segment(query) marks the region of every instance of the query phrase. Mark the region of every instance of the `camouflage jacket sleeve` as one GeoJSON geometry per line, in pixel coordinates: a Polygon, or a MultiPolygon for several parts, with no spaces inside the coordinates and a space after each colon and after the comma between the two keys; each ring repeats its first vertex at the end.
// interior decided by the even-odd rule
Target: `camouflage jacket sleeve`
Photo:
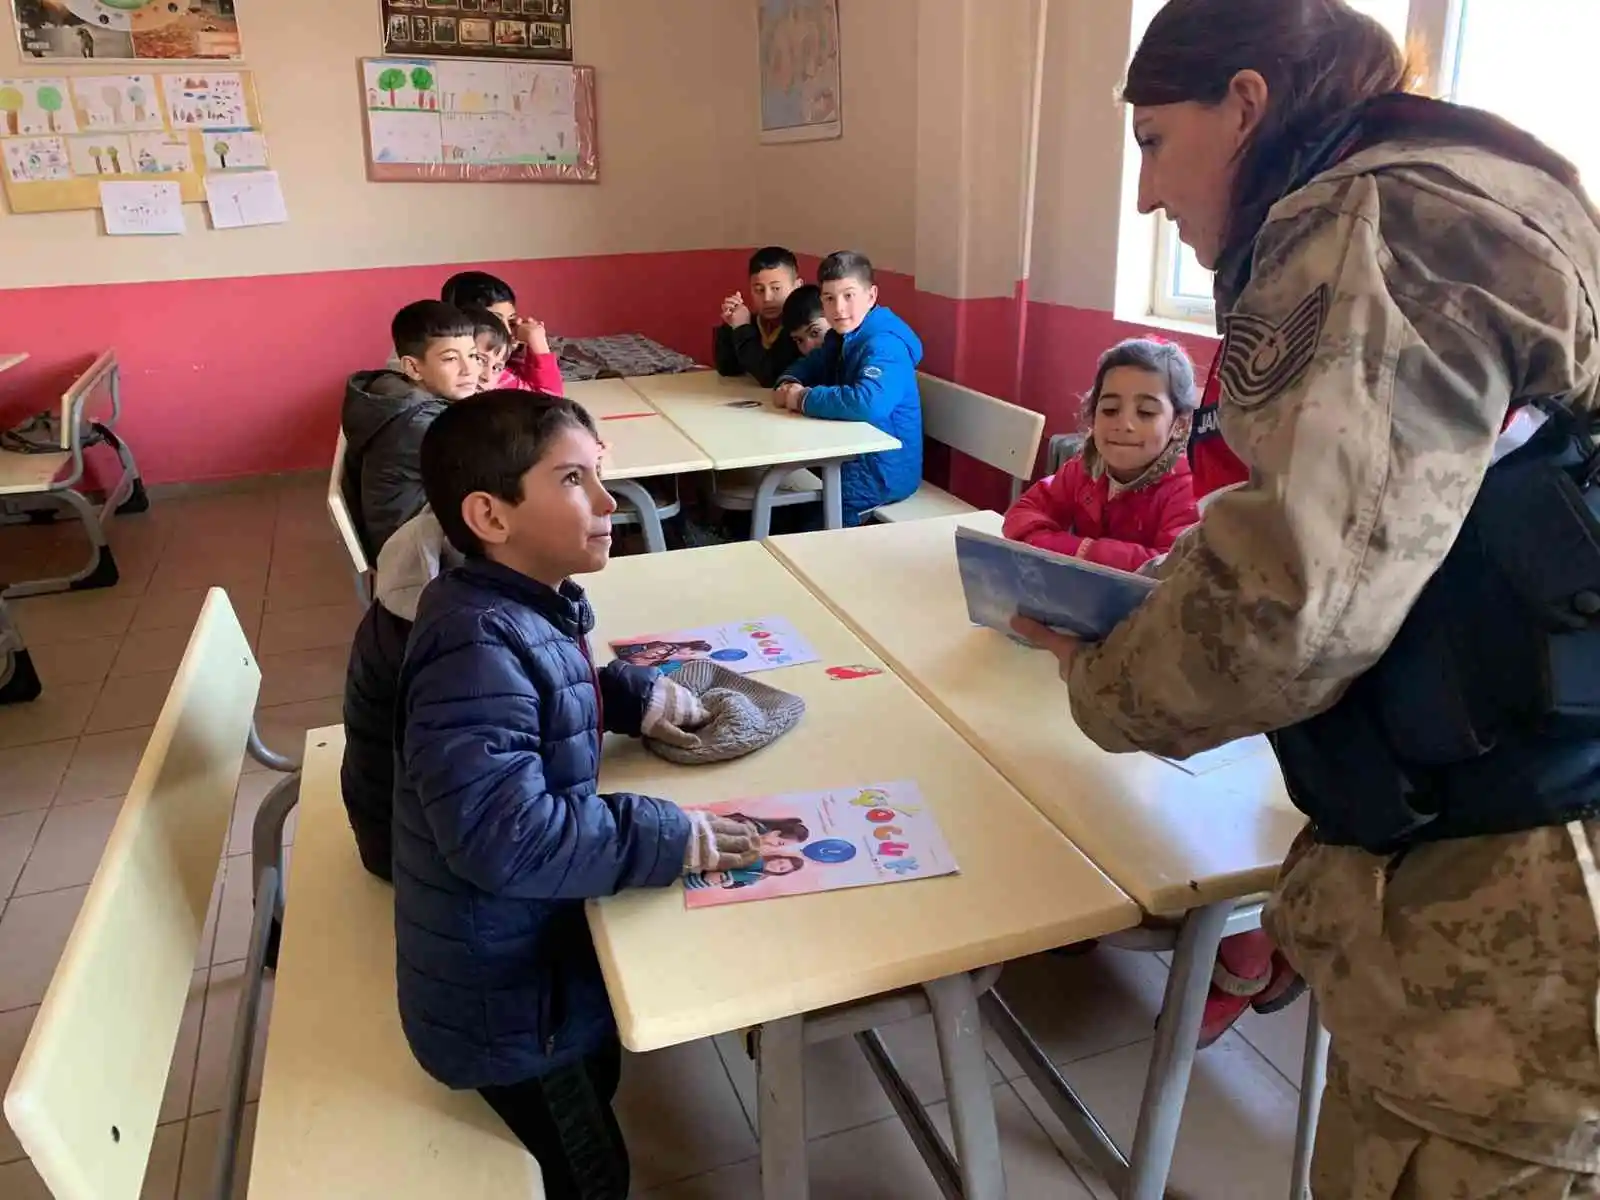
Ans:
{"type": "Polygon", "coordinates": [[[1245,735],[1281,728],[1322,711],[1385,651],[1424,584],[1447,553],[1475,496],[1512,396],[1571,360],[1575,335],[1593,317],[1571,262],[1517,224],[1465,213],[1448,189],[1423,187],[1402,172],[1367,174],[1315,183],[1279,205],[1257,243],[1254,277],[1228,318],[1222,365],[1221,423],[1228,443],[1251,469],[1250,483],[1218,497],[1161,568],[1162,584],[1108,639],[1078,655],[1069,678],[1072,712],[1086,734],[1106,749],[1184,755],[1245,735]]]}

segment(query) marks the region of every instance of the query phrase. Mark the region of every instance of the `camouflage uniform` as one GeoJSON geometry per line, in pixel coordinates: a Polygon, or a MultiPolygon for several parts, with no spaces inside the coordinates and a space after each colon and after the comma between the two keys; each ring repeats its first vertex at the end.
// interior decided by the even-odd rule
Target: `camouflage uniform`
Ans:
{"type": "MultiPolygon", "coordinates": [[[[1158,570],[1164,582],[1133,618],[1075,659],[1069,678],[1073,715],[1103,748],[1186,755],[1230,739],[1288,726],[1325,710],[1382,654],[1462,525],[1513,401],[1560,395],[1582,412],[1600,408],[1600,227],[1587,203],[1547,173],[1471,147],[1394,142],[1360,151],[1277,203],[1255,243],[1253,278],[1228,310],[1221,372],[1221,431],[1251,472],[1250,484],[1219,497],[1158,570]]],[[[1335,1047],[1314,1172],[1317,1200],[1600,1196],[1600,871],[1595,868],[1600,821],[1494,836],[1430,842],[1389,858],[1301,838],[1286,864],[1266,920],[1269,932],[1317,993],[1335,1047]]]]}

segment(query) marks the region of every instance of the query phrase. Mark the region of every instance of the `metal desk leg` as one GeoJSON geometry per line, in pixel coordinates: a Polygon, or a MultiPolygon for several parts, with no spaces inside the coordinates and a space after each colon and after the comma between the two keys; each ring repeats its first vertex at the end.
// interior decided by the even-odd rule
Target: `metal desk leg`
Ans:
{"type": "Polygon", "coordinates": [[[1291,1188],[1291,1200],[1307,1200],[1311,1197],[1310,1174],[1317,1127],[1326,1077],[1330,1035],[1321,1025],[1319,1006],[1313,993],[1309,1005],[1306,1043],[1303,1064],[1291,1188]]]}
{"type": "Polygon", "coordinates": [[[803,464],[788,463],[766,467],[759,481],[752,500],[751,517],[751,541],[764,541],[770,536],[773,507],[773,501],[783,482],[803,464]]]}
{"type": "Polygon", "coordinates": [[[963,972],[924,984],[930,1005],[948,1098],[955,1154],[965,1200],[1005,1200],[1006,1187],[996,1115],[987,1070],[987,1060],[977,996],[971,976],[963,972]]]}
{"type": "Polygon", "coordinates": [[[667,550],[660,515],[653,497],[646,486],[638,481],[629,479],[606,479],[605,487],[615,495],[627,501],[638,513],[648,552],[659,553],[667,550]]]}
{"type": "Polygon", "coordinates": [[[823,481],[824,527],[830,530],[842,528],[842,478],[841,474],[842,462],[836,460],[820,464],[823,481]]]}
{"type": "Polygon", "coordinates": [[[794,1016],[765,1024],[756,1033],[757,1051],[758,1122],[763,1200],[808,1200],[809,1194],[805,1116],[804,1057],[804,1017],[794,1016]]]}
{"type": "Polygon", "coordinates": [[[1195,1055],[1203,1011],[1219,943],[1233,905],[1231,901],[1193,910],[1185,917],[1178,939],[1167,984],[1132,1149],[1126,1200],[1163,1200],[1195,1055]]]}

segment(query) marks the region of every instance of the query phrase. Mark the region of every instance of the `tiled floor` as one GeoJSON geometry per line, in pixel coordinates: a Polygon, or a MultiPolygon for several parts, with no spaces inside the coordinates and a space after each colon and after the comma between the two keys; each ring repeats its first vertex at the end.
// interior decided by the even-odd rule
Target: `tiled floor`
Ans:
{"type": "MultiPolygon", "coordinates": [[[[0,1085],[9,1078],[208,586],[225,586],[261,661],[263,680],[259,725],[269,745],[289,747],[310,727],[338,722],[347,644],[361,613],[322,505],[322,484],[307,481],[155,504],[147,515],[118,519],[110,530],[123,579],[114,589],[12,603],[47,689],[32,705],[0,709],[0,1085]]],[[[653,1200],[720,1200],[757,1194],[754,1076],[739,1040],[728,1037],[629,1059],[618,1107],[634,1161],[635,1194],[653,1200]]],[[[1250,1017],[1198,1060],[1173,1174],[1172,1193],[1184,1197],[1276,1200],[1287,1191],[1304,1008],[1273,1018],[1250,1017]]],[[[209,1169],[249,922],[248,829],[251,815],[275,777],[248,763],[199,956],[144,1193],[151,1200],[200,1195],[209,1169]]],[[[1002,984],[1019,1014],[1124,1145],[1131,1135],[1166,970],[1157,957],[1103,949],[1083,958],[1042,957],[1009,966],[1002,984]]],[[[848,1041],[811,1048],[807,1079],[813,1194],[831,1200],[914,1200],[939,1194],[859,1050],[848,1041]]],[[[1110,1197],[1003,1048],[990,1054],[1012,1198],[1110,1197]]],[[[0,526],[0,576],[32,577],[74,565],[78,529],[0,526]]],[[[886,1031],[895,1060],[942,1125],[943,1085],[927,1019],[886,1031]]],[[[0,1121],[0,1198],[26,1200],[47,1195],[9,1130],[0,1121]]]]}

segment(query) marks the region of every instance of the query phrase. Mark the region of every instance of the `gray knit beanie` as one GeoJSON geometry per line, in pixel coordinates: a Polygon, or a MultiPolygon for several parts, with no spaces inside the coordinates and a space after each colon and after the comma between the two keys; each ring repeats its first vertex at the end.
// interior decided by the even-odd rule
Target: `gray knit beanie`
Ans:
{"type": "Polygon", "coordinates": [[[696,694],[709,715],[707,723],[691,731],[682,731],[682,745],[649,737],[643,741],[648,749],[669,761],[690,765],[725,761],[747,755],[774,742],[798,723],[805,711],[804,699],[738,674],[708,660],[690,660],[670,677],[671,681],[696,694]]]}

